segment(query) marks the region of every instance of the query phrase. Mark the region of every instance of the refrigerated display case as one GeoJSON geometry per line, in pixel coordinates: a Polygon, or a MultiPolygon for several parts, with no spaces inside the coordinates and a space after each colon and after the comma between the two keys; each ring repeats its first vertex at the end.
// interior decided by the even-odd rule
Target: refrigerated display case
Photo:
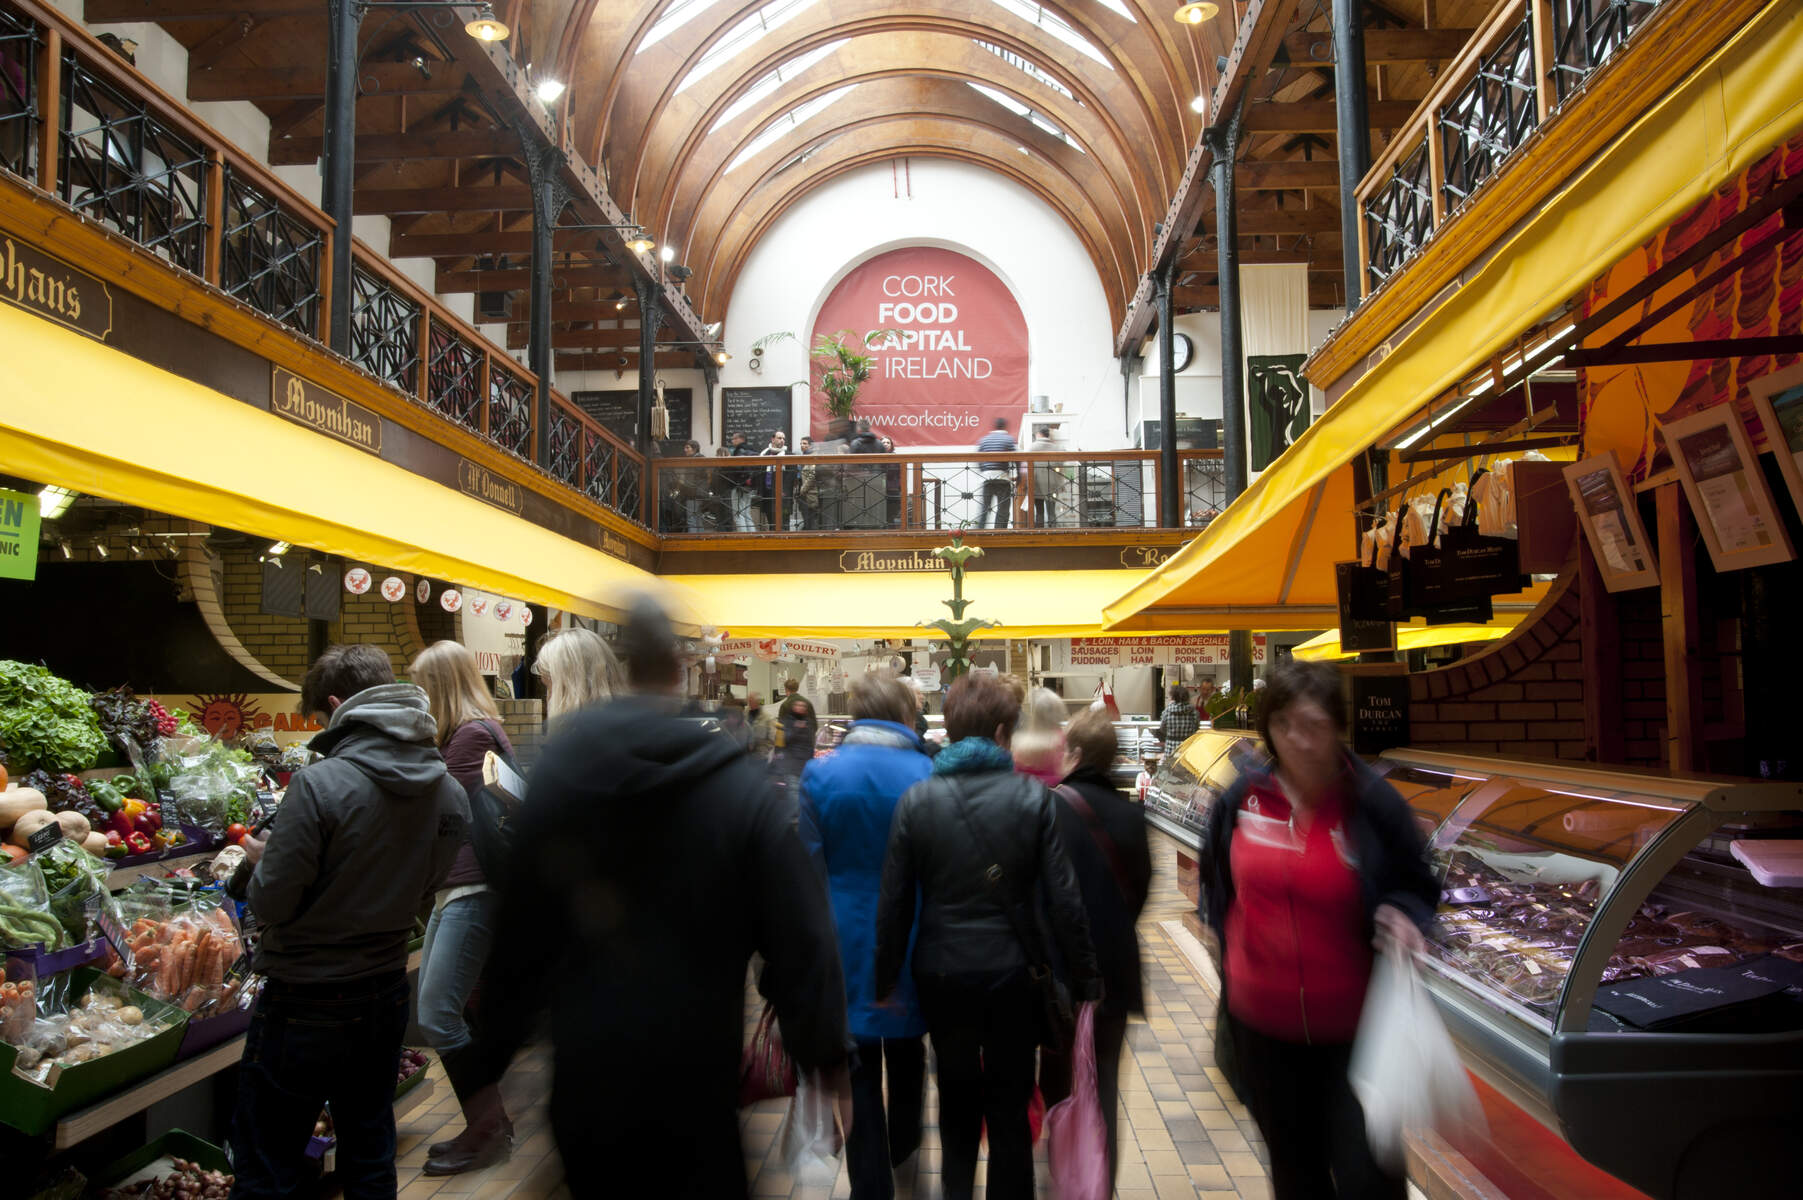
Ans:
{"type": "MultiPolygon", "coordinates": [[[[1792,864],[1803,851],[1803,784],[1703,778],[1402,749],[1385,752],[1374,764],[1411,807],[1442,882],[1442,901],[1425,958],[1425,983],[1472,1072],[1603,1170],[1655,1198],[1796,1196],[1794,1137],[1803,1120],[1803,877],[1792,864]]],[[[1194,842],[1208,810],[1243,767],[1264,759],[1256,738],[1208,730],[1191,739],[1161,767],[1147,800],[1147,818],[1194,842]]]]}
{"type": "Polygon", "coordinates": [[[1556,1131],[1586,1159],[1653,1197],[1795,1195],[1794,1132],[1803,1122],[1803,888],[1747,867],[1803,838],[1803,784],[1693,778],[1402,749],[1384,753],[1377,764],[1414,810],[1442,881],[1442,902],[1426,956],[1426,984],[1473,1070],[1556,1131]]]}

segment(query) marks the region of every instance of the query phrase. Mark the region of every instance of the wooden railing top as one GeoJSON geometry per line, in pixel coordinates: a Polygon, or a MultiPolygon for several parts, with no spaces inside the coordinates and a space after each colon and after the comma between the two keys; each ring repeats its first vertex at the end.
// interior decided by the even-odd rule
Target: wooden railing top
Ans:
{"type": "Polygon", "coordinates": [[[1357,186],[1356,194],[1361,206],[1386,181],[1396,164],[1419,145],[1432,113],[1444,105],[1448,99],[1469,83],[1481,58],[1491,51],[1517,20],[1527,12],[1534,0],[1500,0],[1457,56],[1442,68],[1434,87],[1419,104],[1382,154],[1377,158],[1357,186]]]}
{"type": "MultiPolygon", "coordinates": [[[[1160,454],[1158,450],[1125,449],[1113,451],[982,451],[921,453],[899,450],[891,453],[841,454],[800,454],[793,451],[781,456],[759,454],[739,456],[659,457],[652,460],[659,469],[693,466],[742,466],[753,459],[776,458],[803,460],[811,464],[881,465],[886,462],[960,465],[978,461],[1029,463],[1116,462],[1132,460],[1156,462],[1160,454]]],[[[1220,459],[1223,453],[1218,449],[1179,449],[1179,459],[1220,459]]]]}

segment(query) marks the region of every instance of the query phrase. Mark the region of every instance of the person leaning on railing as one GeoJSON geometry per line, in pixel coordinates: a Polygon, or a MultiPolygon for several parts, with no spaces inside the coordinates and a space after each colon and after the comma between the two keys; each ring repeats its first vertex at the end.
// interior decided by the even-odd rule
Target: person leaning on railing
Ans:
{"type": "MultiPolygon", "coordinates": [[[[1010,463],[1002,461],[989,461],[978,464],[983,480],[983,505],[978,527],[1005,529],[1009,524],[1009,510],[1012,504],[1014,467],[1010,463]],[[991,527],[990,518],[992,507],[995,514],[995,524],[991,527]]],[[[1007,432],[1007,419],[997,417],[992,430],[981,438],[977,446],[978,452],[1014,452],[1017,448],[1016,440],[1007,432]]]]}

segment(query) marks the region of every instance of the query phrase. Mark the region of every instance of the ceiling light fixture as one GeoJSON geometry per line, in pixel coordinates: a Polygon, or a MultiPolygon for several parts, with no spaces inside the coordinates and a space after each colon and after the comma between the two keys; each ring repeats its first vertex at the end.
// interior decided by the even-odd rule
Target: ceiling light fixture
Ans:
{"type": "MultiPolygon", "coordinates": [[[[483,3],[478,7],[476,16],[465,23],[464,28],[468,36],[485,43],[493,43],[508,39],[511,29],[496,17],[491,3],[483,3]]],[[[463,9],[470,6],[458,0],[360,0],[360,9],[463,9]]]]}
{"type": "Polygon", "coordinates": [[[619,294],[614,302],[614,307],[616,311],[623,311],[626,307],[628,303],[628,298],[623,294],[619,294]]]}
{"type": "Polygon", "coordinates": [[[550,77],[537,82],[535,93],[538,99],[547,105],[555,103],[565,93],[566,85],[561,81],[550,77]]]}
{"type": "Polygon", "coordinates": [[[265,554],[271,556],[280,556],[288,552],[291,548],[291,544],[286,541],[276,541],[267,547],[265,554]]]}
{"type": "Polygon", "coordinates": [[[67,560],[72,557],[72,552],[70,542],[65,539],[58,543],[64,559],[67,560]]]}
{"type": "Polygon", "coordinates": [[[662,262],[666,264],[671,263],[674,259],[675,252],[672,246],[664,245],[659,252],[659,257],[662,262]]]}
{"type": "Polygon", "coordinates": [[[109,557],[109,550],[107,544],[103,539],[96,542],[95,548],[96,552],[101,559],[105,559],[109,557]]]}
{"type": "Polygon", "coordinates": [[[723,365],[730,360],[731,355],[723,350],[716,352],[715,357],[716,364],[723,365]]]}
{"type": "Polygon", "coordinates": [[[1194,26],[1198,26],[1217,15],[1219,8],[1218,4],[1199,0],[1193,0],[1180,6],[1174,14],[1176,22],[1194,26]]]}
{"type": "Polygon", "coordinates": [[[70,489],[52,485],[44,487],[38,494],[41,519],[50,520],[61,516],[74,502],[80,494],[70,489]]]}
{"type": "Polygon", "coordinates": [[[1189,107],[1195,113],[1205,115],[1207,111],[1209,102],[1209,97],[1203,94],[1198,94],[1190,103],[1189,107]]]}

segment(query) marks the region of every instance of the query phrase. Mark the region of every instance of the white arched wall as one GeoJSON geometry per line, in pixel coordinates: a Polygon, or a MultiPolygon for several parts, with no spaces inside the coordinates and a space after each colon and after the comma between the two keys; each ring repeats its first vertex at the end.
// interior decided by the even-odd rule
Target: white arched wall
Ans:
{"type": "MultiPolygon", "coordinates": [[[[722,386],[778,386],[808,377],[807,345],[815,316],[835,284],[854,266],[878,253],[904,245],[935,245],[965,253],[992,269],[1015,294],[1027,322],[1030,355],[1029,392],[1064,406],[1064,440],[1082,449],[1115,449],[1127,444],[1123,384],[1112,351],[1112,323],[1101,282],[1082,243],[1052,208],[1004,176],[959,161],[913,158],[869,165],[836,178],[799,200],[759,241],[740,272],[725,320],[726,348],[733,357],[721,370],[722,386]],[[797,338],[767,348],[761,374],[749,369],[752,343],[777,330],[793,332],[797,338]]],[[[806,393],[797,388],[793,425],[799,433],[807,424],[806,393]]]]}

